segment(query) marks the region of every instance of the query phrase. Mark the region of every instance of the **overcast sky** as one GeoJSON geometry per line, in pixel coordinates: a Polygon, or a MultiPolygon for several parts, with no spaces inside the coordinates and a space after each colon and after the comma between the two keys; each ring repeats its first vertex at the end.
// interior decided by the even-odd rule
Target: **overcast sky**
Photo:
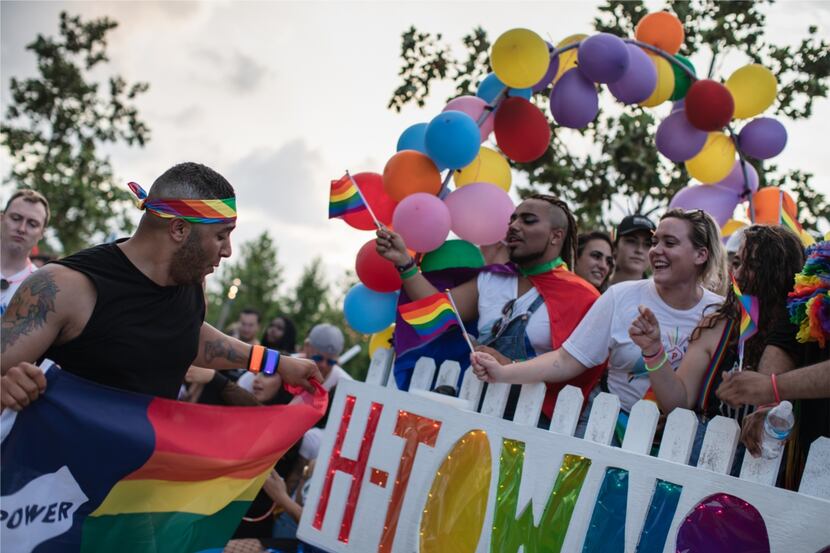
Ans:
{"type": "MultiPolygon", "coordinates": [[[[108,72],[121,73],[129,82],[146,81],[152,86],[138,103],[141,115],[153,132],[145,149],[116,148],[111,152],[116,176],[125,182],[132,179],[148,187],[159,173],[175,163],[188,160],[203,162],[224,174],[237,189],[240,220],[234,236],[237,245],[268,229],[275,239],[288,281],[293,282],[312,257],[321,256],[331,280],[338,280],[344,268],[352,267],[357,250],[371,235],[327,219],[328,184],[345,170],[382,172],[386,160],[393,154],[399,133],[411,124],[428,120],[441,110],[450,88],[438,88],[424,109],[409,107],[398,115],[385,107],[398,82],[400,34],[412,24],[424,31],[439,32],[459,48],[460,37],[476,25],[484,26],[492,39],[512,27],[529,27],[553,43],[575,32],[590,32],[597,2],[228,2],[1,2],[0,7],[2,52],[1,65],[3,114],[8,96],[9,78],[35,75],[34,56],[23,48],[39,33],[55,34],[60,10],[89,17],[108,15],[121,23],[110,35],[108,72]]],[[[811,122],[786,122],[790,137],[787,149],[777,160],[782,167],[812,172],[821,191],[830,193],[830,158],[827,154],[827,126],[830,121],[830,101],[817,101],[811,122]]],[[[823,37],[830,36],[830,2],[783,1],[768,9],[769,33],[777,42],[796,43],[804,36],[808,24],[817,24],[823,37]]],[[[746,60],[725,59],[716,76],[724,79],[746,60]]],[[[698,67],[708,66],[708,58],[692,59],[698,67]]],[[[660,8],[663,2],[649,2],[649,7],[660,8]]],[[[3,174],[9,159],[3,153],[3,174]]],[[[661,117],[667,105],[656,111],[661,117]]]]}

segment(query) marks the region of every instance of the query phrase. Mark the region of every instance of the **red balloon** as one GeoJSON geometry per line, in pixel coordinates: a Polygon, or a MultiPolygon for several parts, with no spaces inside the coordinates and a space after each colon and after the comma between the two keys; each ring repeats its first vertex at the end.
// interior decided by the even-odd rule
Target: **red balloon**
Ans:
{"type": "Polygon", "coordinates": [[[376,250],[375,240],[370,240],[362,246],[357,255],[356,260],[356,273],[361,282],[368,288],[377,292],[382,292],[387,293],[399,290],[402,285],[402,281],[398,272],[393,263],[385,259],[378,254],[376,250]]]}
{"type": "Polygon", "coordinates": [[[512,97],[505,100],[495,113],[494,129],[497,144],[504,154],[516,162],[530,162],[539,158],[547,151],[551,138],[551,131],[545,116],[535,105],[523,98],[512,97]]]}
{"type": "Polygon", "coordinates": [[[687,118],[692,126],[707,132],[720,130],[729,123],[734,113],[734,100],[728,89],[723,85],[713,80],[704,79],[696,81],[689,89],[685,101],[685,109],[687,118]]]}
{"type": "MultiPolygon", "coordinates": [[[[385,225],[391,225],[392,217],[397,203],[388,196],[384,189],[382,175],[375,173],[365,172],[352,175],[358,187],[378,219],[385,225]]],[[[341,219],[354,228],[361,230],[375,230],[376,226],[367,210],[345,215],[341,219]]]]}

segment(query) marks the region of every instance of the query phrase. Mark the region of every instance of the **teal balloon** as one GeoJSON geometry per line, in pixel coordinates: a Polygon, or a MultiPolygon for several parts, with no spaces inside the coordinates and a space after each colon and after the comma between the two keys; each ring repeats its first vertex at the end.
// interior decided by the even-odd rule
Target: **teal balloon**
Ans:
{"type": "Polygon", "coordinates": [[[437,249],[426,254],[423,259],[421,265],[421,270],[424,272],[436,271],[451,268],[478,268],[484,266],[484,259],[482,254],[478,247],[468,241],[452,239],[447,241],[437,249]]]}
{"type": "MultiPolygon", "coordinates": [[[[671,64],[674,75],[674,80],[675,84],[673,92],[670,98],[671,101],[676,101],[685,98],[689,88],[692,84],[692,80],[688,73],[676,64],[672,62],[671,64]]],[[[692,73],[696,75],[696,70],[691,61],[682,55],[676,54],[674,58],[692,71],[692,73]]]]}
{"type": "Polygon", "coordinates": [[[398,292],[384,293],[374,291],[359,282],[347,294],[344,301],[344,313],[347,323],[355,330],[364,334],[372,334],[383,330],[392,324],[395,320],[398,296],[398,292]]]}

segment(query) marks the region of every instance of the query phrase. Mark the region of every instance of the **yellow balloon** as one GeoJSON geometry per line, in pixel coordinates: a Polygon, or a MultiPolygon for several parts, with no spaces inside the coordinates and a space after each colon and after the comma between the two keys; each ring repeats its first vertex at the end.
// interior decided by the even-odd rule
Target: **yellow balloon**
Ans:
{"type": "Polygon", "coordinates": [[[393,323],[391,326],[377,333],[371,335],[369,343],[369,354],[370,358],[374,356],[375,351],[380,348],[392,348],[391,342],[395,327],[393,323]]]}
{"type": "Polygon", "coordinates": [[[661,57],[647,53],[652,62],[654,63],[657,71],[657,84],[651,95],[644,101],[639,104],[644,107],[654,107],[664,102],[670,98],[674,90],[675,82],[673,69],[668,61],[661,57]]]}
{"type": "Polygon", "coordinates": [[[454,180],[456,187],[461,187],[468,184],[480,182],[485,182],[497,185],[505,191],[509,191],[512,181],[512,175],[508,161],[501,154],[487,147],[481,147],[478,155],[471,164],[464,168],[454,172],[454,180]]]}
{"type": "Polygon", "coordinates": [[[744,222],[733,219],[729,219],[724,225],[721,230],[722,237],[726,238],[730,236],[739,229],[747,226],[748,225],[744,222]]]}
{"type": "Polygon", "coordinates": [[[492,46],[490,61],[494,72],[501,82],[512,88],[527,88],[532,86],[542,79],[547,71],[550,61],[550,56],[547,45],[543,39],[536,33],[527,29],[516,28],[506,32],[499,37],[492,46]]]}
{"type": "Polygon", "coordinates": [[[777,92],[777,79],[769,69],[759,64],[749,64],[738,69],[730,76],[725,85],[732,95],[734,100],[734,119],[744,119],[756,116],[764,111],[774,102],[777,92]]]}
{"type": "Polygon", "coordinates": [[[706,185],[720,181],[728,175],[734,166],[736,151],[734,143],[731,138],[721,132],[710,132],[703,148],[696,156],[686,162],[686,167],[690,175],[706,185]]]}
{"type": "MultiPolygon", "coordinates": [[[[552,82],[555,84],[565,72],[577,66],[578,48],[574,48],[558,55],[559,66],[558,67],[557,73],[552,82]]],[[[567,37],[561,41],[556,46],[557,49],[562,48],[570,44],[579,42],[587,38],[588,34],[575,34],[567,37]]]]}

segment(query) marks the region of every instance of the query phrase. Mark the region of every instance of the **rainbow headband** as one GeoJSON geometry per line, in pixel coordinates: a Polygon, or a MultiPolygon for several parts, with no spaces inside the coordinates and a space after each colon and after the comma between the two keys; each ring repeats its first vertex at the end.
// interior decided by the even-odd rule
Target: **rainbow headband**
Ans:
{"type": "Polygon", "coordinates": [[[134,182],[129,182],[128,186],[139,201],[139,208],[144,209],[162,218],[180,218],[192,223],[209,224],[226,223],[235,221],[237,216],[236,211],[236,198],[202,200],[196,199],[147,199],[147,193],[141,186],[134,182]]]}

